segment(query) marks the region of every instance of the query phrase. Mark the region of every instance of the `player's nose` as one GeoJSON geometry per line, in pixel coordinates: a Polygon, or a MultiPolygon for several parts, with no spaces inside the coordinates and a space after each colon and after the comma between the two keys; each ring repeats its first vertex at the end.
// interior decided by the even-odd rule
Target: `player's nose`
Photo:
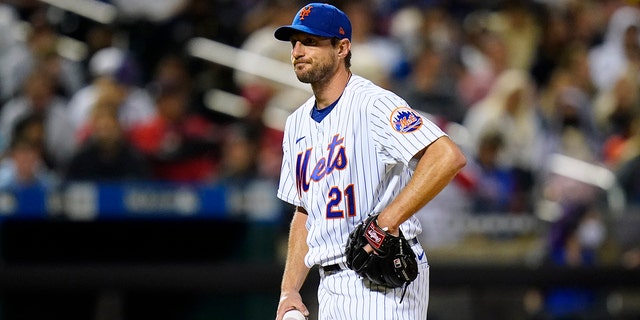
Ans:
{"type": "Polygon", "coordinates": [[[297,58],[303,56],[304,54],[304,47],[300,41],[296,41],[293,43],[292,50],[292,54],[293,58],[297,58]]]}

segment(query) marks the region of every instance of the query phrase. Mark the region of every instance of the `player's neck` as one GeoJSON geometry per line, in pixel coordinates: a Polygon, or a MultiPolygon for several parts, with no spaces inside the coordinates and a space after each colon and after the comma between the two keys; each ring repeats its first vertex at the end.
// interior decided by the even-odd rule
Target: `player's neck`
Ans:
{"type": "Polygon", "coordinates": [[[325,82],[321,83],[313,83],[312,88],[316,101],[316,107],[320,110],[325,108],[337,100],[342,94],[351,76],[351,71],[345,68],[342,68],[334,74],[332,78],[325,82]]]}

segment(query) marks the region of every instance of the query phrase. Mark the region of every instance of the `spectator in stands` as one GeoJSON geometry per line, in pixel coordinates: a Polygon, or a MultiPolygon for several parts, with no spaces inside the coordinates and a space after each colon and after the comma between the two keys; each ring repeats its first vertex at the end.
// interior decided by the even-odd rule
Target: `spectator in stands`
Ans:
{"type": "Polygon", "coordinates": [[[30,31],[28,35],[27,43],[29,48],[29,59],[24,67],[27,75],[37,69],[42,69],[46,71],[54,81],[54,86],[56,93],[68,99],[85,85],[86,81],[86,74],[85,69],[80,60],[85,58],[81,52],[74,52],[75,48],[61,42],[61,37],[56,31],[53,25],[48,21],[46,9],[42,8],[33,13],[30,18],[30,31]]]}
{"type": "Polygon", "coordinates": [[[284,131],[284,119],[282,111],[292,106],[288,103],[302,99],[307,95],[303,90],[286,90],[282,88],[274,90],[270,85],[254,83],[242,88],[242,96],[247,104],[248,112],[239,118],[233,120],[232,125],[239,127],[244,127],[251,128],[251,137],[258,140],[257,143],[258,150],[256,155],[260,160],[257,165],[258,174],[262,177],[269,177],[275,181],[279,178],[278,171],[281,164],[282,154],[282,142],[284,131]]]}
{"type": "Polygon", "coordinates": [[[629,67],[625,73],[615,81],[614,86],[609,90],[601,90],[594,103],[595,120],[605,135],[606,139],[602,148],[605,164],[614,170],[619,166],[621,162],[625,161],[628,153],[626,149],[635,148],[634,143],[629,144],[632,138],[638,130],[637,125],[633,122],[640,113],[640,59],[639,64],[635,67],[629,67]]]}
{"type": "Polygon", "coordinates": [[[193,81],[185,58],[178,54],[166,54],[160,61],[156,67],[154,75],[149,84],[149,89],[152,94],[157,94],[162,90],[170,87],[173,90],[181,92],[190,97],[193,93],[193,81]]]}
{"type": "Polygon", "coordinates": [[[493,85],[489,94],[482,100],[472,106],[465,116],[463,124],[469,131],[473,146],[477,147],[482,132],[490,128],[498,128],[505,138],[505,147],[499,158],[499,162],[530,170],[534,165],[539,146],[540,128],[539,120],[535,112],[536,108],[534,97],[536,93],[534,85],[526,72],[515,69],[511,69],[502,73],[493,85]]]}
{"type": "Polygon", "coordinates": [[[16,125],[12,134],[12,140],[7,154],[2,159],[0,163],[0,189],[9,190],[15,190],[27,188],[41,188],[50,189],[57,186],[58,180],[57,175],[47,166],[43,157],[43,146],[44,118],[34,115],[21,119],[16,125]]]}
{"type": "Polygon", "coordinates": [[[115,5],[119,13],[119,18],[122,23],[120,27],[126,30],[130,42],[128,48],[133,55],[145,58],[138,61],[142,74],[142,80],[147,83],[153,75],[154,68],[158,65],[160,61],[167,53],[180,51],[183,44],[192,37],[194,21],[184,16],[188,8],[195,1],[189,0],[169,0],[165,1],[143,0],[139,1],[119,0],[110,0],[115,5]]]}
{"type": "MultiPolygon", "coordinates": [[[[15,8],[7,4],[2,3],[0,6],[0,103],[4,103],[20,90],[21,86],[21,78],[17,77],[15,68],[19,68],[26,62],[28,55],[28,49],[25,43],[17,39],[16,32],[19,20],[18,13],[15,8]]],[[[7,140],[5,143],[10,144],[7,140]]]]}
{"type": "Polygon", "coordinates": [[[519,192],[527,193],[532,190],[535,174],[539,168],[541,156],[541,143],[543,136],[540,127],[540,121],[535,111],[536,107],[534,98],[535,88],[530,77],[526,72],[515,69],[510,69],[500,74],[486,97],[471,107],[464,117],[463,124],[469,132],[471,150],[477,150],[480,139],[485,131],[491,129],[497,129],[504,139],[504,145],[499,154],[497,161],[500,166],[513,168],[517,176],[515,185],[519,192]]]}
{"type": "Polygon", "coordinates": [[[73,131],[66,107],[66,100],[62,97],[55,94],[54,89],[54,81],[46,71],[39,69],[31,74],[25,83],[22,94],[8,101],[3,107],[0,113],[0,135],[9,140],[11,139],[11,133],[17,122],[20,119],[30,114],[35,114],[43,117],[45,128],[45,150],[53,162],[52,164],[55,168],[62,167],[66,162],[74,151],[73,137],[73,131]]]}
{"type": "Polygon", "coordinates": [[[60,54],[60,37],[52,25],[48,22],[44,8],[39,8],[28,16],[29,28],[25,35],[24,41],[16,39],[17,35],[17,20],[12,24],[7,24],[6,29],[0,27],[2,35],[8,42],[7,52],[2,67],[2,98],[6,100],[20,92],[30,74],[37,70],[46,71],[53,80],[54,90],[58,95],[68,98],[83,86],[85,81],[85,74],[83,66],[80,62],[60,54]]]}
{"type": "Polygon", "coordinates": [[[42,188],[48,190],[56,186],[56,180],[54,175],[43,165],[39,148],[35,145],[26,139],[17,138],[13,140],[10,147],[9,156],[0,162],[0,190],[16,190],[30,188],[42,188]]]}
{"type": "MultiPolygon", "coordinates": [[[[380,19],[388,19],[389,23],[388,30],[383,30],[379,33],[384,37],[388,37],[400,44],[402,53],[405,57],[405,61],[400,61],[393,70],[394,81],[404,78],[411,69],[410,61],[415,60],[425,48],[425,43],[432,49],[450,60],[455,59],[459,44],[459,28],[451,12],[441,5],[426,5],[414,2],[395,11],[378,10],[377,15],[380,19]]],[[[447,76],[453,76],[452,72],[447,76]]]]}
{"type": "Polygon", "coordinates": [[[80,134],[81,130],[85,127],[90,118],[92,108],[104,90],[118,90],[121,102],[117,106],[117,112],[120,123],[125,131],[139,123],[151,119],[156,113],[153,100],[148,92],[139,86],[139,70],[134,59],[125,50],[114,47],[109,47],[99,51],[90,59],[90,69],[93,79],[91,83],[80,90],[70,99],[68,106],[69,112],[76,134],[80,134]]]}
{"type": "Polygon", "coordinates": [[[135,147],[142,152],[151,165],[153,177],[159,180],[181,182],[209,182],[216,178],[218,172],[219,150],[219,145],[221,138],[220,128],[207,118],[193,111],[190,101],[190,93],[188,87],[183,86],[187,73],[179,72],[174,68],[179,68],[180,62],[176,60],[168,59],[160,66],[156,78],[156,112],[156,116],[134,126],[131,131],[131,138],[135,147]],[[169,73],[168,69],[174,70],[169,73]]]}
{"type": "Polygon", "coordinates": [[[640,61],[640,9],[632,6],[624,6],[617,9],[609,19],[607,29],[602,43],[592,48],[589,54],[589,62],[591,70],[591,76],[597,88],[605,91],[611,89],[619,78],[624,74],[631,65],[637,65],[640,61]]]}
{"type": "Polygon", "coordinates": [[[281,165],[282,153],[281,142],[283,138],[283,132],[278,128],[276,128],[265,126],[260,136],[260,143],[257,158],[259,159],[258,168],[259,175],[264,178],[269,178],[276,182],[279,178],[276,168],[281,165]]]}
{"type": "Polygon", "coordinates": [[[541,15],[540,24],[540,38],[535,53],[532,57],[532,62],[530,71],[538,87],[543,88],[548,84],[553,72],[557,69],[563,54],[564,48],[569,42],[569,25],[565,20],[568,15],[564,12],[545,7],[541,15]]]}
{"type": "Polygon", "coordinates": [[[374,2],[369,0],[357,0],[355,1],[345,1],[342,7],[343,11],[349,16],[352,26],[352,51],[358,53],[358,59],[353,59],[351,68],[355,74],[361,75],[369,79],[373,82],[384,87],[390,87],[393,76],[396,71],[406,63],[406,59],[400,42],[388,36],[382,36],[387,30],[378,29],[382,24],[376,23],[377,19],[374,2]]]}
{"type": "Polygon", "coordinates": [[[400,81],[396,81],[396,91],[407,100],[408,104],[419,110],[427,113],[436,118],[436,123],[441,122],[452,122],[461,123],[466,111],[458,97],[455,94],[455,88],[456,84],[454,76],[450,71],[453,65],[446,53],[432,45],[426,44],[413,63],[409,76],[400,81]]]}
{"type": "MultiPolygon", "coordinates": [[[[577,90],[579,95],[584,96],[593,109],[593,100],[596,93],[595,87],[591,81],[588,60],[588,47],[583,43],[575,42],[565,44],[561,52],[561,57],[557,59],[557,66],[552,70],[548,80],[545,84],[539,87],[538,99],[540,116],[543,118],[543,122],[551,122],[556,116],[556,107],[559,95],[568,88],[573,88],[570,90],[577,90]]],[[[595,122],[597,131],[602,131],[593,118],[590,122],[595,122]]],[[[595,112],[591,110],[591,117],[595,118],[595,112]]]]}
{"type": "Polygon", "coordinates": [[[243,186],[255,179],[259,178],[258,166],[259,137],[259,132],[256,128],[243,124],[240,123],[229,126],[225,137],[221,154],[220,177],[218,181],[223,183],[232,184],[238,186],[243,186]]]}
{"type": "Polygon", "coordinates": [[[544,134],[546,135],[544,149],[545,156],[556,153],[582,160],[595,163],[600,162],[601,154],[602,138],[596,127],[593,115],[592,105],[589,97],[585,95],[583,91],[571,86],[567,86],[557,91],[556,94],[554,104],[550,107],[549,114],[543,118],[545,129],[544,134]]]}
{"type": "Polygon", "coordinates": [[[505,40],[498,34],[489,30],[488,25],[490,16],[488,12],[482,11],[478,11],[470,14],[465,19],[463,26],[463,30],[466,40],[461,43],[459,57],[461,70],[458,76],[457,91],[465,107],[469,108],[487,95],[496,80],[501,73],[507,69],[507,62],[506,55],[508,54],[505,40]]]}
{"type": "Polygon", "coordinates": [[[516,186],[516,176],[512,168],[506,167],[498,162],[498,157],[502,148],[504,147],[504,139],[501,133],[496,130],[487,130],[481,134],[478,146],[474,157],[470,164],[470,170],[473,182],[473,189],[471,190],[472,212],[479,214],[513,213],[520,212],[528,207],[522,203],[526,200],[526,195],[518,193],[518,189],[516,186]]]}
{"type": "Polygon", "coordinates": [[[506,67],[515,69],[526,70],[530,70],[540,39],[540,27],[531,1],[515,0],[509,1],[501,1],[498,9],[493,12],[488,22],[487,28],[498,35],[504,42],[506,53],[506,67]]]}
{"type": "Polygon", "coordinates": [[[65,171],[64,178],[66,182],[75,181],[130,181],[148,179],[150,174],[148,165],[142,156],[129,142],[117,117],[117,108],[107,100],[98,101],[92,110],[91,119],[91,130],[87,132],[88,136],[83,141],[78,150],[71,159],[65,171]]]}

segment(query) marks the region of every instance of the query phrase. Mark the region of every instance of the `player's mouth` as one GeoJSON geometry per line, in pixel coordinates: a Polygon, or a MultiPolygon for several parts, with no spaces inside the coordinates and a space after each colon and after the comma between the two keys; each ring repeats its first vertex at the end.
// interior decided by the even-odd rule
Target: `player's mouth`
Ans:
{"type": "Polygon", "coordinates": [[[300,68],[307,64],[309,64],[309,62],[307,61],[299,60],[295,60],[293,63],[294,68],[300,68]]]}

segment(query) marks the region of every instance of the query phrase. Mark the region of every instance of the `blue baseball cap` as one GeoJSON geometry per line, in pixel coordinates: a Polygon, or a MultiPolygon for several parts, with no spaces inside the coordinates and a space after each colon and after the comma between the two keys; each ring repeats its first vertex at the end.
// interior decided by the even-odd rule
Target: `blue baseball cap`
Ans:
{"type": "Polygon", "coordinates": [[[317,36],[342,39],[346,38],[351,40],[351,34],[352,30],[350,21],[344,12],[331,5],[323,3],[310,3],[299,10],[293,20],[291,25],[282,26],[277,29],[274,34],[276,39],[284,41],[289,41],[292,34],[296,32],[302,32],[317,36]]]}

